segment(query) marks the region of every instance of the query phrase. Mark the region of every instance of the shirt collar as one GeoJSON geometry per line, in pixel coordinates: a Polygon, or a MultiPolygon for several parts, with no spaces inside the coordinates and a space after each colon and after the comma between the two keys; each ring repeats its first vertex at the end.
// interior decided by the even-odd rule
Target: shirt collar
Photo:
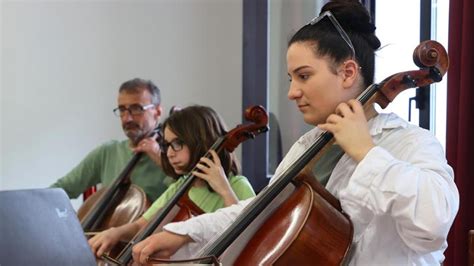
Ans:
{"type": "MultiPolygon", "coordinates": [[[[409,125],[406,121],[402,119],[397,115],[393,113],[380,113],[368,121],[369,133],[371,136],[375,136],[381,134],[384,130],[388,129],[401,128],[405,128],[409,125]]],[[[316,127],[311,130],[302,136],[297,142],[304,145],[308,145],[308,143],[312,143],[316,137],[317,138],[322,131],[316,127]]]]}
{"type": "Polygon", "coordinates": [[[383,130],[388,129],[401,128],[405,128],[410,124],[393,113],[380,113],[370,120],[369,120],[368,124],[369,128],[369,132],[371,136],[374,136],[382,133],[383,130]]]}

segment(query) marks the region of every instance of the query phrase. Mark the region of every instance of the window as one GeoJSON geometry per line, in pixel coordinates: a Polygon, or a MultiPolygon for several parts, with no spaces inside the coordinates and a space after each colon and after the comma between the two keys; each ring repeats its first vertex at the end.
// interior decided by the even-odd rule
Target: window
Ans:
{"type": "MultiPolygon", "coordinates": [[[[376,26],[382,30],[375,32],[382,43],[382,49],[377,53],[376,66],[375,81],[379,82],[389,75],[408,70],[416,69],[417,67],[412,60],[412,53],[414,49],[420,42],[420,18],[421,8],[430,8],[430,10],[424,10],[431,12],[431,26],[428,38],[439,41],[447,49],[448,24],[449,6],[449,0],[432,0],[431,4],[425,5],[424,0],[400,0],[396,6],[386,1],[377,1],[375,10],[376,14],[376,26]],[[402,19],[400,14],[403,14],[402,19]]],[[[444,76],[442,82],[431,85],[430,98],[429,123],[430,129],[436,136],[445,148],[446,124],[446,97],[447,93],[446,76],[444,76]]],[[[411,101],[410,107],[410,98],[415,97],[415,90],[411,89],[400,94],[383,112],[393,112],[417,125],[421,122],[419,119],[420,112],[415,106],[415,102],[411,101]]]]}

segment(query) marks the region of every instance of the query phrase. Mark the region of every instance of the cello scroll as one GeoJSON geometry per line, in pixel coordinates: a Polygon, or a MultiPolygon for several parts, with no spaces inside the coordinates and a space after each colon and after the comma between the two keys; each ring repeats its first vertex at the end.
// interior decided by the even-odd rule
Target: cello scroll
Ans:
{"type": "Polygon", "coordinates": [[[411,88],[428,86],[433,83],[441,81],[449,66],[449,59],[445,48],[439,43],[435,41],[430,40],[420,43],[414,50],[413,55],[413,59],[416,65],[422,69],[397,73],[388,77],[378,84],[372,86],[377,86],[376,90],[379,92],[372,96],[376,97],[367,102],[375,102],[383,108],[384,108],[395,99],[398,94],[407,89],[411,88]]]}

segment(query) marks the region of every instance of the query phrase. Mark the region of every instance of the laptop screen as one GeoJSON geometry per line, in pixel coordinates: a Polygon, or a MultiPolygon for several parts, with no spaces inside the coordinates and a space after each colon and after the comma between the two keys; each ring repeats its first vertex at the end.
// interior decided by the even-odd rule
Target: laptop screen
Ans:
{"type": "Polygon", "coordinates": [[[67,195],[62,189],[54,188],[42,189],[0,191],[0,266],[20,265],[96,265],[95,259],[85,237],[80,223],[67,195]]]}

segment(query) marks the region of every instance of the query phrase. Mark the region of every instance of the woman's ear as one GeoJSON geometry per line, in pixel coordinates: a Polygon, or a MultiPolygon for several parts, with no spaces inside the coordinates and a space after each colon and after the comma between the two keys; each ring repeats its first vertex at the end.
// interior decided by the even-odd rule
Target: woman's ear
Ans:
{"type": "Polygon", "coordinates": [[[344,62],[342,68],[343,82],[343,86],[346,87],[352,87],[358,79],[360,68],[356,61],[355,61],[351,59],[344,62]]]}

